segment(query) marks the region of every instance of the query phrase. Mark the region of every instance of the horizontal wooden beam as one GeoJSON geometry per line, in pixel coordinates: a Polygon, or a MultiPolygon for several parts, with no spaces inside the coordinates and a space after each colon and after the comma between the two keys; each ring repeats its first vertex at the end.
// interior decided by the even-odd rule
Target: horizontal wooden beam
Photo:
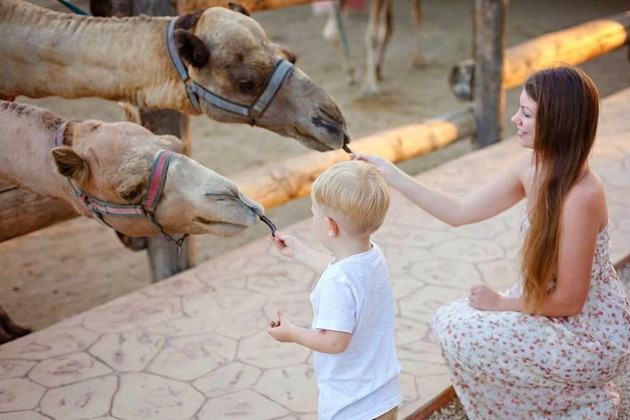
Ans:
{"type": "MultiPolygon", "coordinates": [[[[630,42],[630,11],[595,20],[563,30],[536,37],[528,41],[506,49],[504,58],[503,81],[503,89],[507,90],[522,85],[529,76],[537,71],[558,63],[578,65],[620,48],[630,42]]],[[[472,59],[462,61],[452,68],[449,77],[449,83],[453,92],[460,100],[473,100],[474,67],[475,63],[472,59]]]]}
{"type": "MultiPolygon", "coordinates": [[[[475,132],[473,112],[469,109],[433,119],[421,123],[408,125],[353,141],[350,145],[353,151],[380,155],[397,162],[425,154],[445,146],[459,139],[471,136],[475,132]]],[[[346,153],[340,150],[323,153],[313,151],[297,157],[287,159],[276,164],[241,173],[231,177],[243,192],[267,208],[274,207],[308,194],[312,182],[321,172],[334,163],[349,158],[346,153]]],[[[18,188],[6,183],[0,183],[0,242],[76,217],[77,215],[71,208],[62,203],[18,188]]]]}
{"type": "Polygon", "coordinates": [[[294,6],[312,2],[315,0],[230,0],[177,0],[177,8],[179,15],[198,10],[216,6],[228,7],[228,3],[232,1],[241,5],[251,12],[294,6]]]}
{"type": "Polygon", "coordinates": [[[78,216],[78,215],[72,208],[61,202],[32,192],[21,189],[7,183],[0,182],[0,242],[17,237],[78,216]]]}
{"type": "MultiPolygon", "coordinates": [[[[349,146],[354,152],[380,155],[394,162],[399,162],[428,153],[448,145],[460,139],[472,136],[476,130],[472,109],[469,109],[430,119],[425,122],[403,126],[391,130],[352,141],[349,146]]],[[[292,200],[309,194],[311,185],[315,178],[331,165],[339,161],[348,159],[348,154],[341,150],[323,153],[319,152],[310,152],[298,157],[290,158],[277,163],[241,173],[232,178],[246,195],[268,208],[277,206],[292,200]]]]}

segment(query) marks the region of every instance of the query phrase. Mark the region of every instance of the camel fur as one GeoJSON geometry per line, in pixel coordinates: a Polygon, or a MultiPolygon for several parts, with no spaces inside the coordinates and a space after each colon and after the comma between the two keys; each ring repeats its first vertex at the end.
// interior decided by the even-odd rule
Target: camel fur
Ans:
{"type": "MultiPolygon", "coordinates": [[[[0,99],[11,100],[19,95],[35,98],[54,96],[69,98],[96,97],[130,103],[139,107],[176,110],[185,114],[199,114],[188,100],[184,85],[170,59],[165,39],[166,28],[171,18],[145,16],[113,19],[60,13],[33,5],[21,0],[1,0],[0,5],[0,36],[5,42],[0,43],[0,99]]],[[[175,43],[192,79],[210,91],[233,102],[246,105],[252,104],[263,90],[279,59],[292,60],[292,55],[286,48],[270,41],[262,27],[252,17],[221,7],[213,7],[205,10],[179,17],[174,33],[175,43]]],[[[293,137],[306,146],[321,151],[341,148],[349,139],[342,114],[332,97],[297,67],[288,76],[265,112],[255,124],[284,136],[293,137]]],[[[202,100],[201,107],[205,115],[217,121],[232,123],[250,123],[249,118],[217,108],[202,100]]]]}

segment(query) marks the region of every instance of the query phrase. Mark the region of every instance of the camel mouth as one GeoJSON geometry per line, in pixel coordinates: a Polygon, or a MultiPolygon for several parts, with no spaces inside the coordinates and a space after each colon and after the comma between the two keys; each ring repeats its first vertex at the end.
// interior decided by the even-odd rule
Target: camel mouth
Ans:
{"type": "Polygon", "coordinates": [[[249,225],[245,224],[229,222],[221,221],[208,220],[201,217],[195,217],[195,222],[199,223],[207,227],[215,228],[219,228],[223,230],[235,230],[240,231],[246,229],[249,225]]]}

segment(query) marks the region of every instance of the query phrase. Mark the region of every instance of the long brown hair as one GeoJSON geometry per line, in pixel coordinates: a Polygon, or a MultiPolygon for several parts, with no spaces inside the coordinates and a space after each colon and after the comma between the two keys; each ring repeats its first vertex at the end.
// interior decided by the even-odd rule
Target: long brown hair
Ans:
{"type": "Polygon", "coordinates": [[[559,241],[561,233],[560,219],[565,199],[569,191],[579,178],[594,142],[599,114],[599,94],[593,81],[580,69],[568,66],[542,70],[529,77],[524,86],[526,93],[537,105],[534,146],[535,178],[538,188],[533,207],[529,215],[531,225],[526,235],[522,252],[522,273],[524,281],[524,312],[540,313],[552,283],[555,279],[557,272],[559,241]]]}

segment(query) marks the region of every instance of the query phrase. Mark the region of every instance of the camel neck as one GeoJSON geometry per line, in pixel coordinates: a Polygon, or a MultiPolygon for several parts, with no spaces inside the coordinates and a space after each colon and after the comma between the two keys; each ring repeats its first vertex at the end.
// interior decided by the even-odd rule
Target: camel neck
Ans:
{"type": "Polygon", "coordinates": [[[118,19],[95,18],[65,13],[58,13],[17,0],[3,0],[0,4],[0,39],[11,39],[11,42],[0,43],[0,56],[19,58],[14,60],[9,60],[2,66],[4,74],[0,86],[0,93],[8,94],[15,93],[35,98],[47,96],[59,96],[67,98],[75,98],[92,96],[112,100],[129,102],[141,106],[180,109],[185,110],[188,105],[184,89],[169,59],[164,38],[169,18],[149,17],[134,17],[118,19]],[[33,79],[46,81],[46,83],[34,83],[33,79]]]}
{"type": "Polygon", "coordinates": [[[51,152],[54,147],[54,138],[58,125],[63,122],[62,118],[49,111],[36,108],[25,104],[0,101],[0,124],[3,128],[3,132],[0,138],[0,147],[3,151],[0,155],[0,178],[7,181],[16,186],[61,200],[76,209],[80,214],[84,214],[84,210],[80,205],[66,179],[57,172],[51,152]]]}

